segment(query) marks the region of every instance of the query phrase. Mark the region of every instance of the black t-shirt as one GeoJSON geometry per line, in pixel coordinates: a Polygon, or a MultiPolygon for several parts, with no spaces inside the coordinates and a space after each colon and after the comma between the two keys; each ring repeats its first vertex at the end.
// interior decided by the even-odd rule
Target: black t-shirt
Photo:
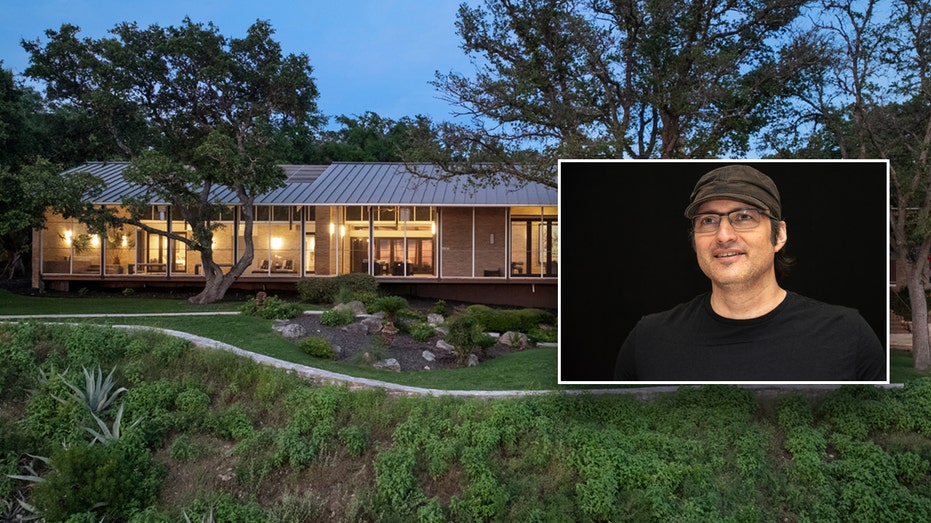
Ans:
{"type": "Polygon", "coordinates": [[[615,369],[615,380],[623,381],[886,381],[886,353],[875,333],[855,309],[828,304],[789,292],[782,303],[769,313],[755,319],[735,320],[716,315],[710,304],[710,293],[703,294],[668,311],[644,316],[630,333],[618,354],[615,369]]]}

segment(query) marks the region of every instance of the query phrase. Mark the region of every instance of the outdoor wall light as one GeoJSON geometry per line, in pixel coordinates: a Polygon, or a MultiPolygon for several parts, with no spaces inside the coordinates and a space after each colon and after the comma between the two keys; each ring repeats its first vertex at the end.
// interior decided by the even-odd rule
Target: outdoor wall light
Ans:
{"type": "Polygon", "coordinates": [[[280,237],[272,237],[271,240],[271,248],[274,250],[281,250],[283,247],[283,239],[280,237]]]}
{"type": "Polygon", "coordinates": [[[64,233],[64,243],[69,246],[72,244],[72,240],[73,232],[70,230],[66,230],[64,233]]]}
{"type": "Polygon", "coordinates": [[[94,248],[99,247],[100,243],[100,240],[99,235],[96,234],[91,236],[91,244],[94,248]]]}
{"type": "Polygon", "coordinates": [[[329,234],[332,235],[335,233],[335,225],[332,221],[329,225],[329,234]]]}

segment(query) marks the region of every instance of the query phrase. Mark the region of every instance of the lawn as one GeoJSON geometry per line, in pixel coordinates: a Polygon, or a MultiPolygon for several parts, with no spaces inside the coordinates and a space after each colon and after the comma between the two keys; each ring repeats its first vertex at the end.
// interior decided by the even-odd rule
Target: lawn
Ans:
{"type": "MultiPolygon", "coordinates": [[[[557,350],[553,348],[540,348],[499,357],[477,367],[455,370],[411,373],[391,373],[364,366],[312,358],[299,350],[296,345],[273,331],[271,320],[237,315],[218,315],[206,320],[201,316],[169,316],[89,318],[61,318],[54,321],[82,321],[107,324],[143,325],[180,331],[220,341],[248,351],[286,361],[358,377],[374,379],[415,387],[449,390],[561,390],[603,388],[626,388],[622,386],[562,385],[557,383],[557,350]]],[[[0,315],[49,314],[63,315],[76,314],[158,314],[188,312],[237,312],[242,302],[225,301],[205,306],[193,305],[182,299],[127,297],[119,295],[100,297],[43,297],[23,296],[0,289],[0,315]]],[[[892,383],[902,383],[921,377],[931,376],[931,371],[922,372],[913,369],[910,352],[892,351],[890,371],[892,383]]],[[[314,305],[304,304],[306,309],[319,309],[314,305]]]]}

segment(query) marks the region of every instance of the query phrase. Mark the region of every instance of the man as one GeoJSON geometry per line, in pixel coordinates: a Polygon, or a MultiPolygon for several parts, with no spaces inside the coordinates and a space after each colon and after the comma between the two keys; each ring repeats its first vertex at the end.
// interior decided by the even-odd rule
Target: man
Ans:
{"type": "Polygon", "coordinates": [[[855,309],[827,304],[784,290],[777,281],[777,272],[782,273],[790,263],[784,251],[788,238],[778,188],[768,176],[747,165],[730,165],[712,170],[698,180],[685,213],[691,224],[690,238],[701,270],[711,281],[711,291],[664,312],[644,316],[629,334],[617,356],[614,379],[621,381],[886,381],[886,353],[874,331],[855,309]]]}

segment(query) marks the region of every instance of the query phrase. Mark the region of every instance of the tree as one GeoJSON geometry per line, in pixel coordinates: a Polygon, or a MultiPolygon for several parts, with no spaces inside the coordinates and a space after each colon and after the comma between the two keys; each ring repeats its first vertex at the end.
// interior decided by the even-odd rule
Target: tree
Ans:
{"type": "Polygon", "coordinates": [[[669,0],[486,0],[483,7],[460,6],[457,25],[465,51],[471,55],[477,70],[473,78],[457,73],[437,74],[434,84],[448,101],[461,108],[459,115],[474,118],[470,126],[446,126],[440,133],[446,141],[446,151],[435,151],[437,157],[478,152],[491,163],[484,175],[495,171],[555,186],[555,157],[607,158],[700,158],[746,153],[751,136],[766,124],[770,115],[788,93],[795,76],[820,60],[809,34],[788,34],[806,0],[727,0],[682,2],[669,0]],[[522,162],[525,169],[512,168],[522,162]]]}
{"type": "Polygon", "coordinates": [[[189,300],[196,304],[218,300],[253,261],[254,248],[252,238],[254,198],[284,183],[284,173],[277,165],[283,155],[279,147],[282,130],[313,126],[321,121],[315,102],[318,95],[306,54],[283,54],[280,44],[272,39],[274,31],[267,21],[255,21],[244,38],[226,38],[212,23],[201,25],[186,18],[179,27],[151,26],[143,30],[133,23],[121,23],[111,30],[113,37],[78,39],[79,28],[65,23],[59,31],[46,30],[49,43],[21,42],[31,57],[27,75],[45,82],[47,101],[89,112],[108,132],[113,142],[131,162],[124,176],[146,190],[140,197],[122,202],[132,211],[129,219],[105,210],[82,217],[97,229],[128,224],[173,239],[200,253],[206,282],[204,290],[189,300]],[[226,187],[235,194],[242,209],[244,250],[226,274],[213,259],[211,244],[217,213],[216,195],[226,187]],[[192,230],[191,238],[161,230],[142,222],[143,213],[150,201],[167,201],[192,230]]]}
{"type": "Polygon", "coordinates": [[[365,114],[353,116],[343,115],[334,118],[341,128],[323,133],[322,137],[312,144],[314,159],[311,163],[329,163],[337,161],[395,162],[401,161],[404,153],[411,148],[412,136],[419,132],[430,133],[432,123],[428,117],[420,115],[413,117],[403,117],[397,120],[381,116],[368,110],[365,114]]]}
{"type": "Polygon", "coordinates": [[[44,148],[58,141],[43,134],[40,95],[32,89],[15,82],[12,72],[0,68],[0,169],[0,261],[0,273],[13,278],[17,270],[25,272],[24,255],[30,251],[32,230],[45,227],[45,208],[53,207],[63,214],[74,215],[81,206],[80,196],[93,189],[94,181],[87,177],[64,178],[59,175],[61,168],[43,159],[44,148]]]}
{"type": "Polygon", "coordinates": [[[83,195],[93,194],[101,188],[98,178],[87,175],[65,177],[61,175],[62,168],[45,160],[39,160],[34,164],[26,166],[14,172],[8,167],[0,167],[0,246],[6,258],[1,274],[8,274],[11,279],[18,268],[23,269],[22,256],[30,251],[32,231],[45,227],[46,210],[51,209],[68,218],[81,214],[90,208],[82,199],[83,195]]]}
{"type": "MultiPolygon", "coordinates": [[[[881,158],[890,160],[890,223],[891,251],[897,261],[896,269],[904,274],[909,293],[913,325],[928,325],[928,312],[923,278],[931,251],[931,83],[931,5],[917,0],[823,0],[820,11],[811,18],[812,26],[824,36],[826,64],[819,72],[820,76],[805,82],[793,118],[771,139],[775,143],[808,143],[792,153],[792,146],[779,149],[782,156],[804,156],[826,152],[840,158],[881,158]]],[[[914,328],[913,333],[913,365],[919,369],[927,369],[931,363],[928,328],[914,328]]]]}

